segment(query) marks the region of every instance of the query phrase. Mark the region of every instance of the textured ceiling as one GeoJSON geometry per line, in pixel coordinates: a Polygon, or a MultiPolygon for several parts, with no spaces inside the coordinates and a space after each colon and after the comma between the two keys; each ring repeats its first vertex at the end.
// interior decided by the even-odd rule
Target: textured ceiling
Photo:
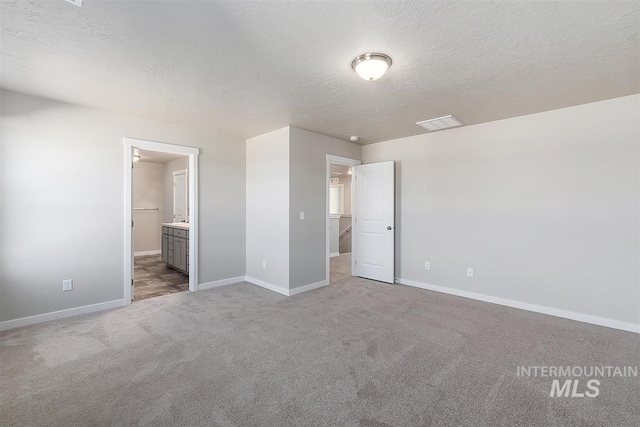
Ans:
{"type": "Polygon", "coordinates": [[[637,1],[424,1],[176,1],[170,2],[85,0],[81,9],[62,0],[1,0],[1,85],[9,89],[127,114],[250,137],[289,125],[300,127],[347,140],[350,135],[359,135],[363,144],[426,132],[414,122],[452,113],[468,125],[640,92],[640,21],[637,1]],[[381,51],[393,57],[393,65],[385,77],[372,83],[360,79],[350,68],[351,59],[366,51],[381,51]]]}

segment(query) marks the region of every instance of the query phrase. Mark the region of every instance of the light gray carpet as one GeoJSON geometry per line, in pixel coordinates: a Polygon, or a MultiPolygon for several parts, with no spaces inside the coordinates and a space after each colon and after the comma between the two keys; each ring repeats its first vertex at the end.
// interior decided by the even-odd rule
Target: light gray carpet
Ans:
{"type": "Polygon", "coordinates": [[[330,283],[334,284],[335,283],[339,282],[351,277],[351,253],[347,253],[334,257],[330,258],[330,283]]]}
{"type": "Polygon", "coordinates": [[[640,426],[640,380],[624,378],[604,379],[598,398],[549,398],[550,380],[517,378],[517,365],[639,365],[640,345],[638,335],[397,285],[388,285],[352,277],[327,287],[288,298],[246,283],[194,293],[187,292],[140,301],[130,307],[18,329],[1,333],[0,424],[26,426],[184,425],[223,426],[640,426]]]}

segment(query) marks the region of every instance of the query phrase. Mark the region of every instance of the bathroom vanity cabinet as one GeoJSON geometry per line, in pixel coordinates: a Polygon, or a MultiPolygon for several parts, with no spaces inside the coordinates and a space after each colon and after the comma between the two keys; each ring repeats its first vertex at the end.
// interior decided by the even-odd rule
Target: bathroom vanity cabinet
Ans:
{"type": "Polygon", "coordinates": [[[162,225],[162,260],[168,266],[187,274],[189,273],[189,227],[188,223],[166,223],[162,225]]]}

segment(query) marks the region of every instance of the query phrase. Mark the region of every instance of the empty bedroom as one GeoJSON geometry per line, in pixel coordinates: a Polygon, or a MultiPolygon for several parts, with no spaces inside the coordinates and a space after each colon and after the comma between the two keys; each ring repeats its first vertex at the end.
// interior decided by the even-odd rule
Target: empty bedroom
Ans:
{"type": "Polygon", "coordinates": [[[386,426],[589,426],[636,427],[640,425],[640,11],[637,0],[469,0],[342,0],[338,1],[224,0],[0,0],[0,426],[386,426]]]}

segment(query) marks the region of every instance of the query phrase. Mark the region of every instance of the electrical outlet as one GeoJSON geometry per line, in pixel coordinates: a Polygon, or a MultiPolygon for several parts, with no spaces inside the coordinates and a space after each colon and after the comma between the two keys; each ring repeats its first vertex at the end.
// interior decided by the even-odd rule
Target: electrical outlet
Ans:
{"type": "Polygon", "coordinates": [[[430,262],[425,262],[424,268],[426,269],[424,270],[430,270],[431,266],[430,267],[430,262]]]}
{"type": "Polygon", "coordinates": [[[62,290],[65,291],[69,291],[73,290],[73,280],[71,279],[65,279],[67,280],[63,280],[63,286],[62,290]]]}
{"type": "Polygon", "coordinates": [[[263,268],[267,268],[267,261],[265,260],[262,261],[262,266],[263,268]]]}
{"type": "Polygon", "coordinates": [[[467,276],[470,277],[474,277],[474,269],[472,268],[467,268],[467,276]]]}

